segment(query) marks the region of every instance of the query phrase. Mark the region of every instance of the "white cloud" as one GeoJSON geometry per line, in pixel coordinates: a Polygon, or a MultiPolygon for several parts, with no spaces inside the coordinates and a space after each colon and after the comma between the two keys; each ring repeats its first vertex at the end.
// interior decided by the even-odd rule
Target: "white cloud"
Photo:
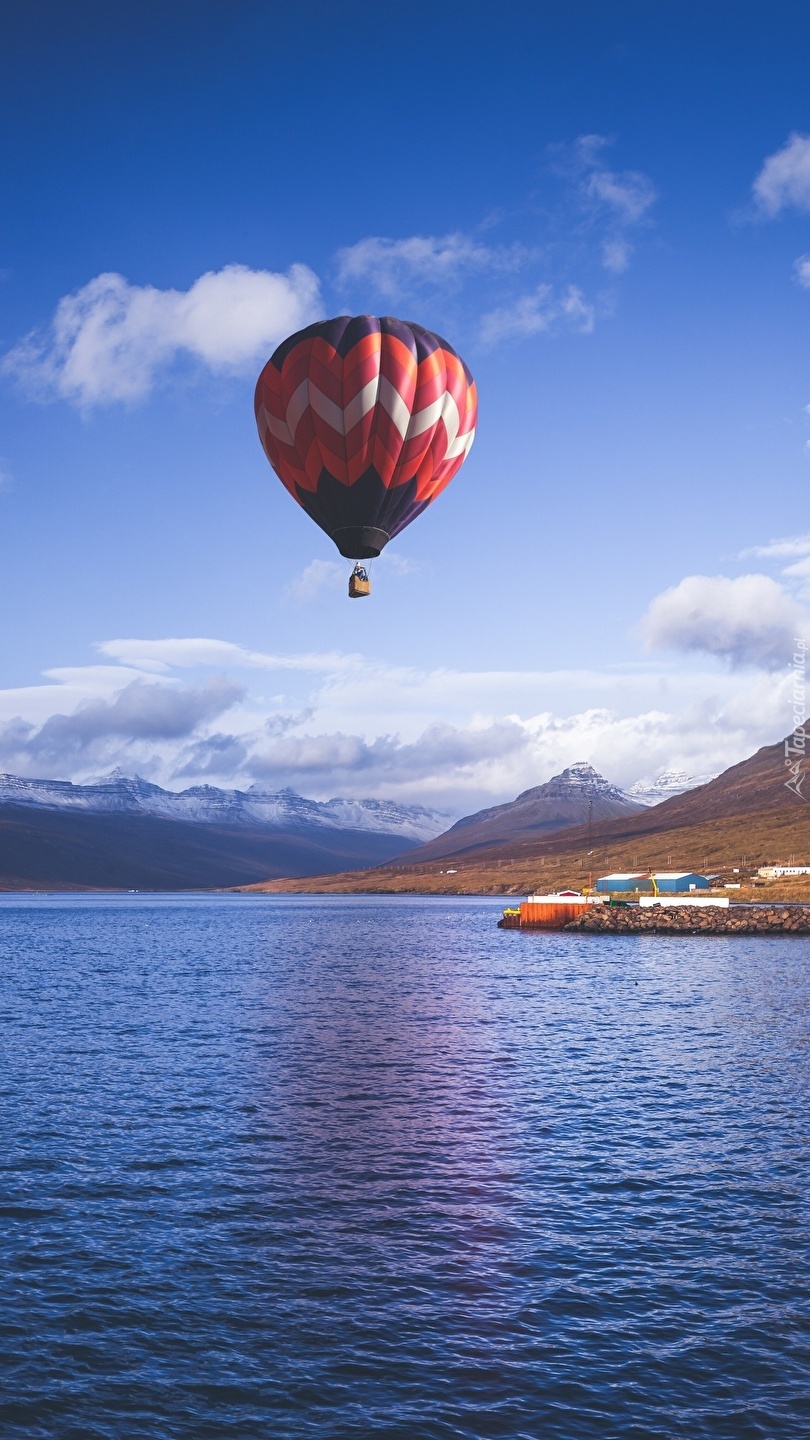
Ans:
{"type": "Polygon", "coordinates": [[[50,776],[60,775],[77,767],[103,763],[133,742],[173,742],[184,740],[202,725],[230,710],[243,697],[243,689],[221,678],[213,679],[199,689],[137,679],[129,683],[111,699],[86,699],[71,713],[53,713],[39,726],[18,716],[0,726],[0,751],[11,765],[28,771],[46,766],[50,776]]]}
{"type": "Polygon", "coordinates": [[[810,599],[810,555],[806,555],[802,558],[783,568],[782,574],[789,582],[795,586],[798,596],[804,600],[810,599]]]}
{"type": "Polygon", "coordinates": [[[628,267],[634,249],[625,238],[614,237],[606,240],[603,244],[602,249],[603,264],[605,268],[615,274],[623,273],[628,267]]]}
{"type": "Polygon", "coordinates": [[[580,136],[574,147],[572,167],[580,206],[595,224],[605,232],[601,245],[602,265],[613,274],[623,273],[628,267],[633,253],[629,232],[649,223],[649,213],[658,195],[649,177],[638,171],[616,171],[607,167],[602,160],[603,151],[612,143],[607,137],[599,135],[580,136]]]}
{"type": "Polygon", "coordinates": [[[430,726],[413,742],[403,742],[398,735],[381,735],[369,740],[358,734],[334,733],[284,737],[267,747],[258,749],[247,762],[250,773],[256,778],[279,783],[279,776],[304,776],[307,784],[343,787],[349,781],[373,775],[378,782],[447,784],[448,775],[453,774],[456,784],[463,776],[468,778],[478,766],[494,762],[503,763],[507,756],[525,748],[528,734],[520,723],[511,718],[482,727],[457,727],[441,723],[430,726]]]}
{"type": "Polygon", "coordinates": [[[70,736],[82,744],[99,736],[117,735],[155,739],[171,739],[188,735],[202,722],[221,715],[243,697],[242,688],[222,679],[213,679],[200,689],[140,681],[132,681],[110,701],[91,700],[84,703],[71,715],[51,716],[42,730],[70,736]]]}
{"type": "Polygon", "coordinates": [[[579,288],[573,285],[557,294],[549,284],[541,284],[531,293],[520,297],[512,303],[496,308],[484,315],[481,324],[481,339],[484,344],[493,344],[505,339],[527,337],[564,328],[587,334],[593,330],[596,316],[594,307],[587,301],[579,288]]]}
{"type": "MultiPolygon", "coordinates": [[[[286,586],[285,597],[295,604],[311,604],[338,593],[346,593],[351,566],[351,562],[314,559],[286,586]]],[[[417,567],[414,562],[387,547],[374,562],[366,562],[370,577],[378,576],[384,580],[413,574],[417,567]]]]}
{"type": "Polygon", "coordinates": [[[386,572],[398,577],[412,575],[419,570],[419,564],[407,557],[402,555],[397,551],[386,548],[374,563],[386,572]]]}
{"type": "Polygon", "coordinates": [[[766,558],[788,558],[798,556],[810,555],[810,533],[771,540],[767,544],[749,547],[740,552],[739,558],[759,557],[766,558]]]}
{"type": "Polygon", "coordinates": [[[367,237],[353,245],[340,250],[336,256],[338,279],[343,286],[359,282],[370,285],[388,299],[397,299],[410,287],[421,284],[448,286],[457,284],[466,272],[477,271],[505,271],[518,269],[529,257],[529,252],[519,245],[507,247],[487,246],[459,231],[442,236],[413,236],[400,239],[376,236],[367,237]]]}
{"type": "Polygon", "coordinates": [[[753,184],[754,197],[760,212],[769,217],[775,217],[787,206],[810,212],[810,137],[794,131],[784,146],[766,159],[753,184]]]}
{"type": "MultiPolygon", "coordinates": [[[[640,171],[610,169],[604,162],[604,151],[611,143],[605,136],[587,135],[558,149],[552,172],[566,183],[566,193],[543,211],[542,234],[530,236],[530,243],[486,244],[478,233],[450,232],[442,235],[368,236],[336,253],[338,283],[350,287],[362,285],[393,301],[431,286],[445,294],[474,276],[479,290],[487,293],[481,335],[486,344],[498,339],[536,335],[558,329],[564,324],[585,332],[592,330],[596,313],[576,283],[566,283],[576,257],[586,261],[597,251],[600,264],[614,276],[626,271],[633,253],[632,235],[648,223],[657,192],[649,178],[640,171]],[[521,271],[548,267],[554,259],[558,278],[554,286],[547,280],[515,298],[515,276],[521,271]]],[[[521,208],[538,225],[538,208],[534,199],[521,208]]],[[[502,216],[488,225],[504,223],[502,216]]]]}
{"type": "Polygon", "coordinates": [[[810,599],[810,533],[771,541],[765,545],[751,547],[741,553],[741,558],[752,556],[780,561],[788,560],[792,563],[780,565],[780,573],[801,600],[810,599]]]}
{"type": "Polygon", "coordinates": [[[642,630],[649,647],[699,652],[728,661],[733,666],[752,666],[769,670],[785,667],[790,662],[795,635],[807,632],[807,618],[797,603],[778,582],[763,574],[748,574],[736,578],[700,576],[689,576],[653,600],[642,623],[642,630]]]}
{"type": "Polygon", "coordinates": [[[799,284],[804,288],[810,288],[810,255],[805,254],[799,257],[794,263],[794,270],[795,276],[799,284]]]}
{"type": "Polygon", "coordinates": [[[612,142],[605,136],[594,134],[579,137],[576,143],[576,159],[582,174],[580,185],[584,195],[596,201],[625,225],[639,224],[657,198],[655,189],[648,176],[638,171],[616,171],[608,169],[601,161],[601,154],[612,142]]]}
{"type": "Polygon", "coordinates": [[[210,638],[194,638],[162,639],[116,639],[97,643],[96,648],[100,653],[125,665],[130,665],[157,673],[166,672],[172,667],[189,668],[214,665],[220,667],[273,670],[294,670],[335,673],[359,663],[359,657],[333,652],[309,653],[285,655],[253,651],[233,643],[210,638]]]}
{"type": "Polygon", "coordinates": [[[307,604],[315,602],[327,595],[346,589],[350,567],[346,564],[320,559],[313,559],[299,575],[292,580],[287,588],[287,597],[298,604],[307,604]]]}
{"type": "Polygon", "coordinates": [[[132,285],[121,274],[105,273],[59,301],[48,331],[29,335],[3,358],[2,371],[20,380],[39,400],[66,399],[82,407],[140,400],[150,392],[160,371],[181,356],[189,357],[215,372],[237,372],[255,364],[287,334],[315,319],[320,308],[318,279],[305,265],[295,265],[284,275],[234,264],[200,276],[187,291],[132,285]]]}

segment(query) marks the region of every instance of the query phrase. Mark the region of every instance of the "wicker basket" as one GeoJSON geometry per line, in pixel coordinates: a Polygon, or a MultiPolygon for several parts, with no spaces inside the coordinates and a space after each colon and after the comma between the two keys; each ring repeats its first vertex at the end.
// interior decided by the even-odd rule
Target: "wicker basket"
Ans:
{"type": "Polygon", "coordinates": [[[350,598],[357,598],[368,596],[371,591],[371,586],[370,581],[367,576],[352,573],[349,579],[349,584],[348,593],[350,598]]]}

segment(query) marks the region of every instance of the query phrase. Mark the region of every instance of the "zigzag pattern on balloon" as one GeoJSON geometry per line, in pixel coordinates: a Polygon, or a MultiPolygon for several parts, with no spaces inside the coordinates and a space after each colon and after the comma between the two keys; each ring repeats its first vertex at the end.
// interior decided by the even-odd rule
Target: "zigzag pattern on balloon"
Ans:
{"type": "Polygon", "coordinates": [[[285,341],[266,364],[257,383],[255,405],[259,434],[268,459],[291,494],[330,535],[342,523],[378,526],[388,536],[401,530],[441,492],[457,472],[473,443],[477,414],[476,387],[468,368],[449,344],[426,329],[388,317],[341,317],[308,327],[285,341]],[[350,492],[357,486],[357,495],[346,495],[346,516],[342,516],[338,486],[350,492]]]}

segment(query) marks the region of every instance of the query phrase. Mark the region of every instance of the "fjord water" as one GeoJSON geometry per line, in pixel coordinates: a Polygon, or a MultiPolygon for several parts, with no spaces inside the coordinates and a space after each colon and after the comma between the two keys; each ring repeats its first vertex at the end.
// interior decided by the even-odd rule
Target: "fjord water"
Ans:
{"type": "Polygon", "coordinates": [[[0,1350],[5,1434],[54,1440],[267,1440],[271,1437],[437,1438],[776,1437],[810,1434],[810,1050],[808,1043],[809,941],[799,938],[586,937],[497,931],[498,906],[486,901],[370,898],[6,896],[0,903],[0,1116],[2,1135],[0,1350]]]}

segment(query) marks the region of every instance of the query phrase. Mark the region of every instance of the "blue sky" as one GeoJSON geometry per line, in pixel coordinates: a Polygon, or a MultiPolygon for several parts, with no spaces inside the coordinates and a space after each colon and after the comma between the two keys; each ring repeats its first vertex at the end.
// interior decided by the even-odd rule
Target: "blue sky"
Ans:
{"type": "Polygon", "coordinates": [[[290,784],[308,794],[390,794],[460,810],[509,796],[584,757],[624,784],[672,765],[697,773],[721,768],[792,728],[792,637],[805,633],[810,549],[805,501],[810,469],[810,125],[806,78],[810,15],[802,4],[421,4],[175,4],[51,6],[6,5],[0,25],[0,176],[0,446],[5,636],[0,684],[0,768],[80,779],[120,764],[168,784],[290,784]],[[438,329],[464,355],[480,387],[479,433],[468,461],[445,495],[376,564],[371,602],[345,600],[346,563],[283,491],[264,460],[251,416],[254,378],[276,343],[299,324],[344,311],[398,314],[438,329]]]}

